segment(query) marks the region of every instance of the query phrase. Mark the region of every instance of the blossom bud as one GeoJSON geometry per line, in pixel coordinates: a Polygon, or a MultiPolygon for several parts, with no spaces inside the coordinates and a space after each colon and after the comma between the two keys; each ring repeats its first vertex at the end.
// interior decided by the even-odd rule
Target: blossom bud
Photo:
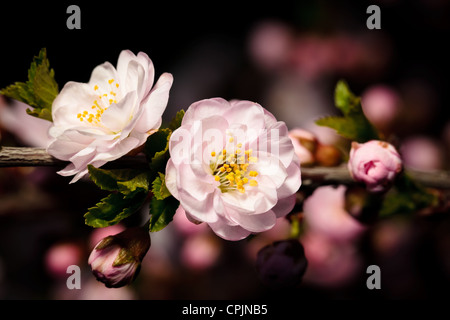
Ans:
{"type": "Polygon", "coordinates": [[[282,288],[297,285],[301,280],[306,270],[308,262],[305,256],[304,249],[301,243],[295,239],[285,240],[275,242],[262,248],[257,255],[256,267],[261,281],[266,285],[273,288],[282,288]]]}
{"type": "Polygon", "coordinates": [[[352,144],[348,166],[350,173],[355,181],[366,183],[365,184],[369,192],[383,192],[389,189],[398,173],[402,170],[402,161],[400,156],[396,149],[387,142],[375,140],[371,140],[371,141],[361,144],[354,142],[352,144]]]}
{"type": "Polygon", "coordinates": [[[315,158],[318,165],[322,166],[331,167],[339,165],[341,161],[341,154],[339,150],[335,147],[331,145],[326,145],[318,143],[315,153],[315,158]]]}
{"type": "Polygon", "coordinates": [[[292,141],[296,155],[299,157],[301,165],[311,165],[315,163],[314,153],[316,149],[317,143],[317,139],[313,134],[308,131],[298,128],[290,130],[288,134],[292,141]]]}
{"type": "Polygon", "coordinates": [[[135,227],[126,230],[116,235],[106,237],[97,244],[90,256],[88,262],[97,280],[103,282],[108,287],[118,288],[130,284],[138,274],[142,260],[150,247],[150,236],[148,232],[145,228],[135,227]]]}

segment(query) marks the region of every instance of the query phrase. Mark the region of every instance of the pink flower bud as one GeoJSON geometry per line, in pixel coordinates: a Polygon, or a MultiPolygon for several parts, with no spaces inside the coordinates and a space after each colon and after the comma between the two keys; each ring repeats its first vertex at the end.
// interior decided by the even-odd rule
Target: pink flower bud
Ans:
{"type": "Polygon", "coordinates": [[[292,141],[296,155],[299,157],[301,165],[311,165],[315,163],[314,153],[316,149],[317,144],[317,140],[315,136],[311,132],[298,128],[294,128],[288,132],[288,135],[292,141]]]}
{"type": "Polygon", "coordinates": [[[364,182],[369,192],[382,192],[387,190],[391,185],[396,176],[402,169],[402,161],[400,155],[394,147],[388,143],[383,141],[374,140],[361,144],[353,141],[350,153],[350,157],[348,163],[348,168],[354,180],[360,182],[364,182]]]}
{"type": "Polygon", "coordinates": [[[150,247],[150,237],[148,232],[143,228],[129,228],[116,235],[106,237],[98,243],[92,252],[88,261],[97,280],[103,282],[108,287],[112,287],[116,288],[124,286],[132,282],[139,272],[141,262],[150,247]]]}

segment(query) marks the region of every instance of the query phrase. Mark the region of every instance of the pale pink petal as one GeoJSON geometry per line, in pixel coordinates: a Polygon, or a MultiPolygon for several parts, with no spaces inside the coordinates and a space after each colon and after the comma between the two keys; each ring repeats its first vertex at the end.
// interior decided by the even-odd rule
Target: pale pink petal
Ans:
{"type": "Polygon", "coordinates": [[[276,217],[273,211],[268,211],[264,213],[254,215],[248,215],[244,213],[234,210],[227,208],[227,212],[232,221],[236,222],[240,226],[245,229],[252,232],[261,232],[266,231],[270,229],[275,225],[276,221],[276,217]]]}
{"type": "Polygon", "coordinates": [[[216,190],[216,182],[212,175],[207,175],[199,176],[195,175],[190,166],[186,164],[181,164],[178,168],[178,174],[181,178],[178,182],[179,188],[183,189],[198,201],[203,201],[212,193],[216,190]]]}
{"type": "Polygon", "coordinates": [[[101,116],[101,121],[103,125],[114,132],[118,132],[125,128],[128,123],[132,120],[135,109],[137,98],[136,91],[133,91],[126,94],[126,96],[117,103],[113,103],[101,116]]]}
{"type": "Polygon", "coordinates": [[[148,55],[143,52],[139,52],[137,56],[129,50],[122,50],[119,56],[117,66],[117,72],[120,78],[120,82],[124,84],[125,90],[127,92],[138,89],[138,95],[140,99],[145,98],[150,90],[154,80],[154,67],[152,62],[148,55]],[[139,69],[142,68],[143,74],[140,74],[139,69]]]}
{"type": "Polygon", "coordinates": [[[222,115],[226,118],[229,123],[238,124],[244,125],[252,130],[259,130],[265,128],[265,124],[264,111],[260,105],[250,101],[235,101],[230,107],[226,109],[222,115]]]}
{"type": "Polygon", "coordinates": [[[282,199],[296,193],[299,189],[301,185],[301,172],[300,167],[297,163],[293,162],[292,162],[288,168],[286,170],[287,177],[284,183],[281,187],[277,189],[278,198],[282,199]]]}
{"type": "MultiPolygon", "coordinates": [[[[208,223],[217,222],[218,216],[213,208],[214,194],[212,193],[208,194],[208,195],[204,201],[199,201],[193,197],[183,189],[178,189],[179,200],[184,210],[188,212],[195,220],[202,221],[208,223]]],[[[179,179],[176,180],[179,181],[179,179]]]]}
{"type": "Polygon", "coordinates": [[[182,121],[182,126],[186,125],[191,124],[195,121],[198,121],[211,116],[218,115],[222,115],[230,106],[229,102],[221,98],[214,98],[212,99],[207,99],[196,102],[190,105],[186,111],[182,121]]]}
{"type": "Polygon", "coordinates": [[[275,214],[277,218],[283,217],[290,213],[293,209],[295,205],[296,201],[296,194],[294,194],[290,196],[285,198],[279,199],[277,203],[272,209],[272,210],[275,214]]]}
{"type": "Polygon", "coordinates": [[[147,132],[153,129],[158,129],[159,127],[161,117],[165,109],[168,102],[169,96],[169,92],[171,88],[173,81],[173,76],[168,73],[164,73],[158,80],[154,87],[142,103],[141,109],[143,114],[137,115],[138,121],[133,129],[141,132],[147,132]]]}
{"type": "MultiPolygon", "coordinates": [[[[98,90],[102,92],[111,92],[111,87],[108,81],[113,79],[118,81],[118,75],[116,70],[112,64],[108,62],[106,62],[94,68],[89,81],[86,85],[92,92],[93,95],[94,93],[95,86],[98,86],[98,90]]],[[[86,106],[89,108],[91,105],[86,106]]],[[[93,99],[91,102],[92,103],[93,99]]]]}
{"type": "Polygon", "coordinates": [[[214,232],[219,236],[226,240],[235,241],[241,240],[247,237],[251,234],[251,232],[239,226],[230,226],[225,219],[219,218],[218,222],[213,223],[209,223],[209,225],[214,232]]]}

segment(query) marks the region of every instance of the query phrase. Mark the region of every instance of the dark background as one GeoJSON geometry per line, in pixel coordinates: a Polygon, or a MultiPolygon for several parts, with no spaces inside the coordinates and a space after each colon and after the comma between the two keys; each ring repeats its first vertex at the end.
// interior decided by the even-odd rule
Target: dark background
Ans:
{"type": "MultiPolygon", "coordinates": [[[[394,49],[389,69],[377,78],[365,82],[349,80],[355,92],[359,92],[373,82],[381,82],[395,85],[401,79],[412,77],[423,78],[433,86],[438,94],[439,116],[435,116],[432,126],[426,128],[436,134],[448,118],[449,100],[446,92],[450,84],[447,76],[449,48],[446,44],[449,37],[449,5],[444,1],[329,1],[278,1],[270,3],[231,0],[224,2],[196,1],[151,1],[135,3],[114,3],[102,1],[53,2],[39,1],[24,4],[17,1],[3,5],[0,26],[2,31],[0,60],[1,66],[0,88],[14,81],[24,81],[31,58],[46,46],[51,65],[56,70],[56,79],[61,87],[69,80],[87,82],[91,71],[95,66],[105,61],[116,62],[119,52],[126,48],[134,52],[143,51],[149,54],[156,66],[156,75],[166,72],[176,72],[178,64],[206,39],[213,39],[222,44],[227,44],[236,49],[233,53],[238,65],[226,86],[210,94],[227,98],[257,99],[260,92],[249,92],[241,93],[236,84],[243,71],[253,67],[248,59],[246,43],[251,29],[259,22],[266,19],[278,20],[287,23],[300,33],[312,31],[324,35],[331,34],[337,30],[353,32],[366,31],[367,7],[374,3],[380,5],[382,30],[372,30],[389,36],[394,49]],[[81,10],[81,30],[69,30],[66,26],[67,15],[66,10],[70,4],[77,4],[81,10]]],[[[169,101],[169,108],[181,109],[181,106],[171,106],[169,101]]],[[[177,89],[176,79],[173,90],[177,89]]],[[[334,74],[338,78],[344,75],[334,74]]]]}

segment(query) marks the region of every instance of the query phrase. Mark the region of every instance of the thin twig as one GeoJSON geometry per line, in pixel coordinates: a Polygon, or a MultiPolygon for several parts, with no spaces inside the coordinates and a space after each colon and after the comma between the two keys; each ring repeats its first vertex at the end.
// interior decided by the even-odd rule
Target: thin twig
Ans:
{"type": "MultiPolygon", "coordinates": [[[[62,167],[66,166],[67,162],[56,159],[49,155],[44,149],[40,148],[10,147],[3,147],[0,151],[0,167],[37,167],[41,166],[62,167]]],[[[353,182],[346,166],[340,166],[338,167],[302,167],[301,172],[303,185],[352,184],[353,182]]],[[[450,189],[450,172],[446,171],[427,171],[427,172],[412,170],[407,170],[408,174],[416,181],[427,187],[446,189],[450,189]]],[[[125,156],[102,167],[104,168],[147,168],[148,165],[143,155],[125,156]]]]}

